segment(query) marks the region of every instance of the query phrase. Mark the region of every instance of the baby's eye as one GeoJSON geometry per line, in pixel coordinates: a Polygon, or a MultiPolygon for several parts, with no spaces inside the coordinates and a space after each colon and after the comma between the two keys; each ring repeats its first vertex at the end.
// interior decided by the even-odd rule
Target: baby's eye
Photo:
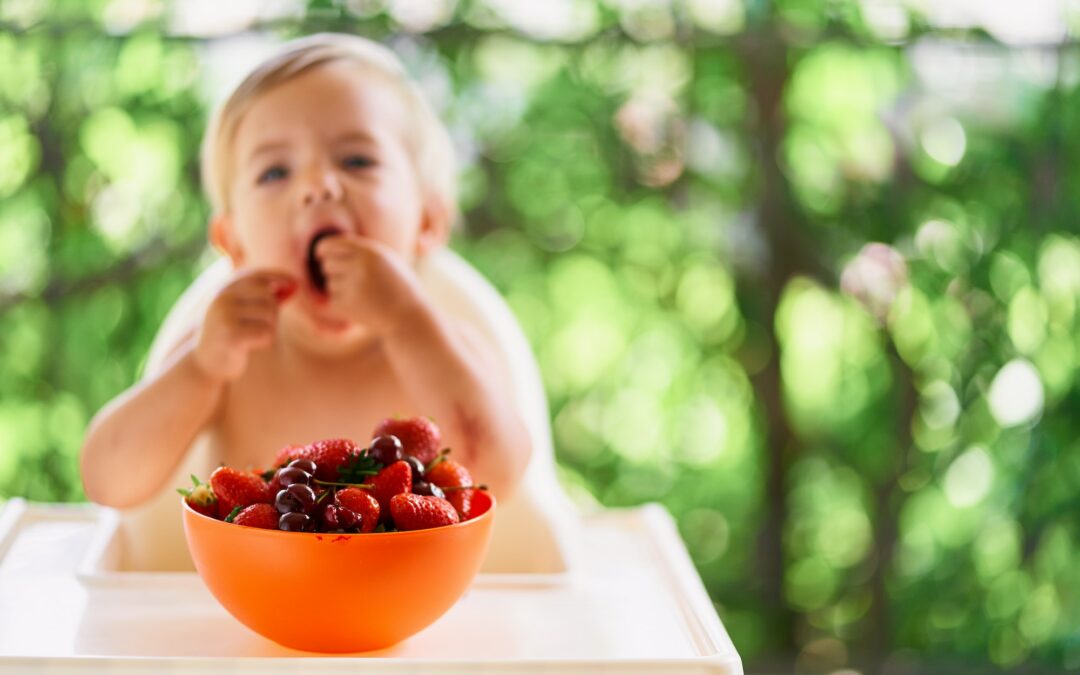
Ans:
{"type": "Polygon", "coordinates": [[[261,173],[257,179],[257,183],[261,184],[282,179],[287,176],[287,170],[281,166],[272,166],[261,173]]]}
{"type": "Polygon", "coordinates": [[[346,168],[365,168],[373,166],[375,163],[373,159],[369,157],[361,155],[349,155],[343,161],[343,163],[346,168]]]}

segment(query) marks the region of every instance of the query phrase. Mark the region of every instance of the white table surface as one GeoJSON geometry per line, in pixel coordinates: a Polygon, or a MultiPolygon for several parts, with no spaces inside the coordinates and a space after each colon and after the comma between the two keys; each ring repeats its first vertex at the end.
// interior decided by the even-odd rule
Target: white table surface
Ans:
{"type": "Polygon", "coordinates": [[[98,508],[91,505],[50,505],[11,500],[0,514],[0,673],[130,673],[154,671],[189,673],[367,672],[513,673],[522,672],[712,673],[729,675],[742,674],[741,662],[665,510],[657,505],[603,512],[582,519],[582,550],[575,556],[576,568],[559,575],[480,575],[452,610],[425,630],[392,648],[355,655],[326,656],[288,649],[259,636],[231,617],[217,602],[194,573],[130,573],[104,570],[87,574],[102,526],[98,508]]]}

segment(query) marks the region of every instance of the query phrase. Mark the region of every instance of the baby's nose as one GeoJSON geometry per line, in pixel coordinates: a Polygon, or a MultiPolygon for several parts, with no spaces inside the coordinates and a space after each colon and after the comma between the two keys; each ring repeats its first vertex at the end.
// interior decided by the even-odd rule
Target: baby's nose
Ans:
{"type": "Polygon", "coordinates": [[[311,177],[302,188],[301,198],[304,206],[309,206],[318,203],[336,200],[341,196],[341,184],[332,173],[328,173],[318,174],[311,177]]]}

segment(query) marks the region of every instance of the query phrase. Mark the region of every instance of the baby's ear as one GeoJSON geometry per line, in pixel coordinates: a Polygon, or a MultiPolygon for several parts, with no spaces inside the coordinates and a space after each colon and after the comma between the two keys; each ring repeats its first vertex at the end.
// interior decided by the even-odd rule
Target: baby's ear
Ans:
{"type": "Polygon", "coordinates": [[[416,242],[416,257],[422,257],[434,250],[446,244],[449,238],[450,228],[450,211],[441,199],[430,197],[426,200],[416,242]]]}
{"type": "Polygon", "coordinates": [[[219,251],[230,258],[234,267],[239,267],[243,260],[243,253],[236,237],[232,219],[225,215],[218,214],[212,217],[209,227],[209,236],[211,244],[219,251]]]}

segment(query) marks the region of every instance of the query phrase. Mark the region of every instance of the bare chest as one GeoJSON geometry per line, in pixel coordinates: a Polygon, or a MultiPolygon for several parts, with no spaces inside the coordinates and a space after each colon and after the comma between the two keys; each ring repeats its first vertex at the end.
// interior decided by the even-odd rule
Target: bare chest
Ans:
{"type": "Polygon", "coordinates": [[[266,468],[280,448],[288,444],[304,444],[320,439],[346,437],[362,443],[367,441],[376,424],[391,414],[410,414],[413,406],[386,360],[370,360],[359,363],[341,362],[328,367],[305,371],[268,358],[251,365],[245,375],[229,387],[212,437],[216,455],[229,466],[266,468]]]}

